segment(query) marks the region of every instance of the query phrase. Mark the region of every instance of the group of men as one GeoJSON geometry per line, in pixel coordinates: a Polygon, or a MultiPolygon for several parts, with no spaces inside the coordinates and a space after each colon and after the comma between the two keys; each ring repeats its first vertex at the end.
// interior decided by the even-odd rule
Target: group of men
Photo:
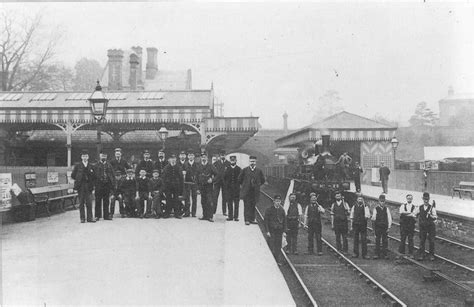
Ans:
{"type": "MultiPolygon", "coordinates": [[[[373,259],[388,259],[388,232],[392,224],[392,217],[389,209],[386,204],[386,198],[384,194],[380,195],[378,203],[371,213],[369,206],[365,204],[363,196],[358,193],[356,203],[351,207],[345,202],[341,191],[334,194],[335,199],[329,210],[331,217],[331,224],[336,236],[336,246],[339,251],[348,254],[348,234],[351,229],[354,236],[352,258],[358,258],[360,249],[362,258],[369,259],[367,253],[367,233],[368,221],[371,220],[375,235],[375,249],[373,259]]],[[[303,213],[302,206],[297,202],[296,195],[292,192],[289,196],[289,205],[287,211],[283,209],[281,197],[277,194],[273,200],[274,205],[268,208],[265,213],[265,224],[271,247],[276,260],[280,264],[280,251],[282,244],[282,237],[285,232],[288,244],[286,253],[297,254],[297,237],[300,224],[306,224],[308,231],[308,254],[314,254],[314,240],[316,240],[317,255],[322,255],[322,239],[321,235],[322,229],[321,216],[326,211],[317,201],[316,193],[311,193],[310,200],[303,213]]],[[[415,257],[413,240],[415,229],[416,219],[419,223],[420,247],[417,259],[421,261],[425,258],[425,241],[429,240],[429,259],[434,260],[435,223],[437,216],[435,204],[429,204],[430,196],[426,191],[423,195],[423,204],[419,206],[412,204],[413,196],[410,194],[406,196],[407,202],[400,206],[400,232],[401,240],[398,251],[401,254],[405,254],[406,241],[408,240],[408,252],[410,257],[415,257]]]]}
{"type": "Polygon", "coordinates": [[[221,151],[219,155],[213,156],[210,162],[207,152],[198,153],[199,161],[192,150],[179,152],[178,158],[174,153],[167,159],[163,150],[158,151],[158,161],[153,161],[149,150],[143,151],[143,158],[133,169],[127,161],[122,158],[122,150],[116,147],[114,157],[108,161],[106,152],[100,153],[98,162],[92,165],[89,161],[89,154],[87,150],[81,151],[81,162],[75,164],[71,176],[74,181],[74,190],[78,192],[80,217],[81,223],[89,222],[93,223],[101,219],[108,220],[113,220],[117,201],[119,205],[119,212],[121,217],[155,218],[168,218],[172,216],[178,219],[185,217],[196,217],[197,207],[197,196],[200,195],[202,208],[202,220],[213,222],[213,217],[216,213],[219,194],[222,193],[222,213],[227,217],[227,221],[239,221],[239,200],[244,199],[244,219],[246,225],[255,224],[255,208],[260,192],[260,186],[265,183],[265,178],[261,169],[256,167],[257,157],[249,156],[249,166],[242,169],[238,166],[236,156],[230,156],[227,161],[225,151],[221,151]],[[95,198],[95,219],[92,213],[92,200],[93,190],[95,198]]]}

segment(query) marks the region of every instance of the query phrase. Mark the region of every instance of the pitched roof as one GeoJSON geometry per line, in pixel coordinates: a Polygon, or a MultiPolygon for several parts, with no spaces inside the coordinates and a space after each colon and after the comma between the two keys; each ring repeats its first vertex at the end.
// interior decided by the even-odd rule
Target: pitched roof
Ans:
{"type": "Polygon", "coordinates": [[[320,122],[314,123],[305,128],[322,129],[378,129],[395,128],[395,127],[384,124],[371,119],[366,118],[355,114],[344,111],[342,111],[324,119],[320,122]]]}

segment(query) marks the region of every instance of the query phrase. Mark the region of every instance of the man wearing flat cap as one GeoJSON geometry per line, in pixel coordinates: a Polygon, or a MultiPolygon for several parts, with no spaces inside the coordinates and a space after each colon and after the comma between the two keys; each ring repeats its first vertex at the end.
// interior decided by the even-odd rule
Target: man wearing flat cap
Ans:
{"type": "Polygon", "coordinates": [[[150,151],[147,149],[143,151],[143,160],[139,161],[139,162],[135,170],[135,174],[136,178],[139,178],[140,174],[139,173],[142,168],[146,171],[146,175],[147,179],[152,177],[152,172],[154,168],[155,164],[154,161],[151,160],[150,155],[150,151]]]}
{"type": "Polygon", "coordinates": [[[418,208],[419,228],[419,234],[420,240],[418,260],[423,260],[425,256],[425,243],[427,238],[429,242],[429,258],[431,261],[435,260],[434,253],[435,248],[435,244],[434,239],[436,235],[436,229],[435,222],[437,219],[437,213],[435,207],[435,203],[431,204],[429,202],[430,198],[430,194],[427,192],[423,192],[423,204],[418,208]]]}
{"type": "Polygon", "coordinates": [[[109,161],[115,173],[116,171],[120,171],[121,175],[125,177],[126,171],[126,170],[130,168],[130,166],[126,160],[122,158],[122,149],[120,148],[115,148],[114,153],[114,158],[109,161]]]}
{"type": "Polygon", "coordinates": [[[285,234],[287,230],[286,217],[285,211],[281,205],[282,200],[280,195],[275,195],[273,199],[273,205],[265,210],[264,218],[267,235],[269,239],[272,252],[278,264],[281,265],[280,256],[281,252],[283,232],[285,234]]]}
{"type": "Polygon", "coordinates": [[[181,211],[180,213],[181,202],[178,196],[182,196],[183,188],[183,179],[182,170],[177,164],[176,157],[173,153],[168,160],[169,164],[166,165],[163,171],[163,175],[162,177],[164,185],[164,189],[166,197],[166,203],[165,218],[170,217],[171,211],[174,210],[174,217],[180,219],[181,219],[181,211]]]}
{"type": "Polygon", "coordinates": [[[373,259],[377,259],[381,258],[388,259],[388,232],[391,226],[392,222],[391,214],[385,203],[386,199],[385,194],[380,194],[378,205],[374,209],[372,218],[375,235],[375,254],[373,259]]]}
{"type": "Polygon", "coordinates": [[[99,160],[96,166],[95,198],[95,216],[97,222],[102,216],[106,220],[111,220],[109,213],[109,203],[110,193],[115,181],[114,173],[113,169],[111,165],[107,160],[107,154],[102,151],[99,155],[99,160]]]}
{"type": "Polygon", "coordinates": [[[219,195],[222,190],[221,206],[223,215],[227,215],[226,201],[227,197],[226,192],[224,186],[224,173],[227,167],[231,166],[230,165],[229,161],[226,160],[226,152],[223,150],[221,150],[217,159],[213,164],[217,171],[217,175],[214,186],[213,194],[214,214],[216,213],[218,205],[218,201],[219,195]]]}
{"type": "Polygon", "coordinates": [[[241,169],[237,164],[237,159],[235,155],[231,155],[230,158],[230,165],[225,169],[224,174],[224,187],[226,198],[227,207],[228,213],[227,221],[238,221],[239,213],[239,201],[240,187],[238,179],[241,169]]]}
{"type": "Polygon", "coordinates": [[[125,209],[123,202],[123,198],[121,188],[121,183],[123,179],[122,174],[119,170],[115,170],[115,179],[111,190],[110,207],[109,214],[110,218],[114,218],[115,208],[115,202],[118,201],[119,205],[119,212],[122,218],[124,218],[126,214],[125,209]]]}
{"type": "Polygon", "coordinates": [[[255,220],[255,211],[256,203],[258,202],[260,193],[260,186],[265,183],[265,178],[262,170],[256,167],[257,160],[257,156],[249,156],[249,166],[244,168],[241,172],[238,179],[240,184],[241,184],[240,197],[244,202],[244,219],[246,225],[257,224],[255,220]]]}
{"type": "Polygon", "coordinates": [[[201,196],[201,203],[202,207],[203,215],[199,220],[207,220],[214,223],[213,217],[214,211],[212,200],[213,184],[217,175],[217,171],[213,165],[208,161],[208,155],[204,151],[201,155],[201,163],[199,167],[198,176],[198,182],[199,192],[198,192],[201,196]]]}
{"type": "Polygon", "coordinates": [[[89,154],[87,150],[82,150],[81,155],[81,161],[75,165],[71,174],[71,177],[74,181],[74,189],[78,194],[79,203],[80,219],[81,223],[85,223],[86,217],[85,206],[87,213],[87,222],[96,222],[93,218],[92,211],[92,192],[94,188],[94,183],[96,178],[95,173],[93,166],[89,162],[89,154]]]}

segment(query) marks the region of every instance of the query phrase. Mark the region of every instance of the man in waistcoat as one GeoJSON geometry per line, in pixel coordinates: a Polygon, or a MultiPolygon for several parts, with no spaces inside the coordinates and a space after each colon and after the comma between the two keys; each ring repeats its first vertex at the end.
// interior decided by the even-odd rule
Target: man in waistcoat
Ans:
{"type": "Polygon", "coordinates": [[[418,208],[419,226],[419,230],[420,242],[418,260],[423,260],[425,255],[425,243],[427,238],[429,242],[429,258],[431,261],[435,260],[434,253],[435,248],[435,244],[434,240],[436,235],[436,229],[435,222],[437,219],[437,214],[434,203],[430,205],[429,202],[430,198],[430,194],[427,192],[423,192],[423,204],[418,208]]]}
{"type": "Polygon", "coordinates": [[[411,257],[413,257],[414,247],[414,242],[413,240],[415,231],[416,217],[418,210],[412,202],[414,197],[409,193],[406,197],[406,203],[402,204],[399,209],[400,219],[400,235],[401,239],[398,251],[402,254],[405,254],[405,248],[406,242],[408,239],[408,252],[411,257]]]}
{"type": "Polygon", "coordinates": [[[392,222],[390,211],[385,204],[386,197],[383,193],[379,197],[379,201],[373,212],[372,218],[375,235],[375,254],[373,259],[377,259],[382,258],[389,259],[388,254],[388,231],[391,226],[392,222]]]}
{"type": "Polygon", "coordinates": [[[362,253],[362,259],[368,259],[367,254],[367,222],[370,218],[370,212],[369,207],[365,205],[362,195],[357,196],[356,204],[351,208],[350,217],[353,232],[354,236],[353,253],[353,258],[359,258],[359,244],[360,242],[362,253]]]}
{"type": "Polygon", "coordinates": [[[287,249],[287,253],[298,254],[297,249],[297,239],[299,227],[300,220],[302,219],[303,215],[302,209],[301,205],[297,201],[296,194],[292,192],[289,196],[289,204],[287,212],[287,244],[288,242],[287,249]]]}
{"type": "Polygon", "coordinates": [[[324,208],[317,202],[317,195],[310,195],[310,201],[309,205],[305,208],[305,218],[308,228],[308,254],[314,254],[314,238],[316,238],[318,256],[322,256],[322,240],[321,235],[322,229],[321,218],[321,214],[325,212],[324,208]]]}
{"type": "Polygon", "coordinates": [[[154,169],[158,169],[160,172],[160,178],[162,175],[164,167],[168,164],[168,160],[167,162],[166,157],[164,150],[160,149],[158,152],[158,158],[154,165],[154,169]]]}
{"type": "Polygon", "coordinates": [[[198,170],[199,166],[195,159],[195,155],[192,151],[188,151],[188,159],[184,164],[183,170],[185,171],[184,186],[184,200],[185,202],[184,217],[188,217],[192,214],[192,217],[196,217],[197,203],[197,194],[198,186],[197,188],[198,180],[198,170]]]}
{"type": "Polygon", "coordinates": [[[240,187],[238,179],[241,169],[237,164],[237,160],[236,156],[230,156],[230,165],[225,169],[224,174],[224,187],[225,193],[222,194],[226,196],[226,200],[227,205],[228,215],[227,221],[239,221],[238,217],[239,215],[239,201],[240,187]]]}
{"type": "Polygon", "coordinates": [[[172,210],[174,210],[174,217],[178,219],[182,219],[180,210],[181,204],[179,197],[182,193],[183,189],[183,179],[182,170],[177,164],[176,156],[174,154],[169,157],[169,164],[166,165],[163,171],[163,177],[164,187],[166,198],[166,203],[165,218],[169,218],[172,210]]]}
{"type": "Polygon", "coordinates": [[[264,217],[265,226],[271,249],[274,256],[279,266],[283,264],[280,260],[280,256],[282,244],[282,239],[283,235],[286,231],[286,215],[284,210],[281,206],[281,195],[275,195],[273,201],[273,206],[267,208],[265,212],[264,217]]]}
{"type": "Polygon", "coordinates": [[[87,222],[94,223],[95,221],[92,215],[92,192],[94,188],[95,176],[95,172],[93,167],[89,162],[89,154],[87,150],[82,150],[81,155],[81,161],[75,165],[71,174],[71,178],[74,179],[74,189],[78,194],[79,203],[80,219],[81,223],[85,223],[86,217],[85,206],[87,213],[87,222]]]}
{"type": "Polygon", "coordinates": [[[146,175],[147,179],[152,177],[152,172],[154,168],[154,162],[150,157],[150,151],[146,149],[146,150],[143,151],[143,160],[139,161],[139,162],[135,170],[135,174],[136,178],[139,178],[140,174],[139,173],[142,169],[146,171],[146,175]]]}
{"type": "Polygon", "coordinates": [[[215,168],[208,160],[208,156],[206,152],[202,152],[201,155],[201,163],[199,167],[198,174],[198,185],[199,189],[198,192],[201,196],[201,203],[203,216],[198,219],[214,222],[213,218],[214,210],[212,202],[213,192],[213,184],[217,175],[217,172],[215,168]]]}
{"type": "Polygon", "coordinates": [[[112,166],[107,160],[107,155],[104,151],[99,154],[99,160],[96,166],[95,198],[95,213],[96,221],[99,221],[102,216],[106,220],[112,220],[109,216],[109,207],[110,193],[112,188],[114,184],[115,179],[112,166]]]}
{"type": "Polygon", "coordinates": [[[249,166],[244,168],[241,172],[239,176],[239,183],[241,184],[240,197],[244,202],[244,219],[246,225],[257,224],[255,220],[255,211],[256,203],[258,202],[260,193],[260,186],[265,183],[265,178],[262,170],[256,167],[257,160],[256,156],[249,156],[249,166]]]}
{"type": "Polygon", "coordinates": [[[229,161],[227,161],[225,156],[226,154],[224,150],[221,150],[218,158],[213,164],[217,171],[217,176],[216,180],[214,184],[213,199],[214,209],[215,209],[214,213],[216,213],[218,204],[219,195],[222,189],[221,207],[223,215],[226,216],[227,214],[226,201],[227,199],[226,190],[224,186],[224,172],[230,165],[229,161]]]}
{"type": "Polygon", "coordinates": [[[350,211],[348,204],[344,201],[342,197],[342,193],[338,191],[335,195],[335,201],[331,207],[331,224],[336,236],[336,246],[338,250],[344,253],[348,253],[348,243],[347,239],[348,229],[348,218],[350,211]],[[342,246],[341,243],[341,238],[342,240],[342,246]]]}
{"type": "Polygon", "coordinates": [[[122,158],[122,149],[120,148],[115,148],[114,153],[115,151],[115,157],[109,161],[114,171],[114,172],[119,171],[122,176],[125,176],[126,172],[127,169],[131,168],[130,166],[125,159],[122,158]]]}

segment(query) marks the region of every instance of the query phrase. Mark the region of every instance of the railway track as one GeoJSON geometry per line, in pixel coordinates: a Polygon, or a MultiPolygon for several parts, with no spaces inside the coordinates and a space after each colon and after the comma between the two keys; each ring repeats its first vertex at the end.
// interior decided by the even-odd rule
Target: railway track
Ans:
{"type": "MultiPolygon", "coordinates": [[[[366,272],[382,284],[409,306],[456,305],[456,306],[466,304],[472,306],[472,268],[464,265],[467,269],[451,262],[457,262],[445,257],[448,261],[438,257],[435,261],[428,264],[419,262],[412,259],[406,259],[406,261],[395,261],[398,255],[398,242],[395,241],[396,237],[390,236],[394,238],[389,240],[389,249],[396,252],[391,252],[391,260],[367,260],[358,258],[350,260],[355,264],[364,268],[366,272]],[[423,282],[430,280],[441,280],[438,282],[423,282]],[[427,271],[431,274],[428,276],[423,276],[427,271]],[[414,265],[403,265],[405,262],[414,265]]],[[[334,232],[330,228],[323,224],[323,236],[327,242],[335,242],[334,232]]],[[[352,241],[349,235],[349,251],[352,251],[352,241]]],[[[455,248],[456,252],[462,251],[469,253],[471,251],[455,248]]],[[[373,247],[369,244],[369,256],[373,247]]]]}
{"type": "MultiPolygon", "coordinates": [[[[320,257],[312,255],[291,256],[282,251],[286,261],[303,288],[312,306],[318,306],[317,302],[313,297],[313,293],[318,299],[321,305],[356,306],[406,306],[406,304],[387,289],[385,287],[347,257],[339,252],[329,241],[323,239],[323,243],[329,252],[320,257]],[[340,293],[351,294],[341,296],[340,293]]],[[[262,193],[266,198],[266,207],[271,205],[271,197],[263,191],[262,193]]],[[[305,237],[301,230],[299,233],[299,243],[303,243],[305,237]]],[[[259,209],[257,208],[259,219],[263,222],[263,217],[259,209]]],[[[298,250],[303,250],[300,246],[298,250]]]]}

